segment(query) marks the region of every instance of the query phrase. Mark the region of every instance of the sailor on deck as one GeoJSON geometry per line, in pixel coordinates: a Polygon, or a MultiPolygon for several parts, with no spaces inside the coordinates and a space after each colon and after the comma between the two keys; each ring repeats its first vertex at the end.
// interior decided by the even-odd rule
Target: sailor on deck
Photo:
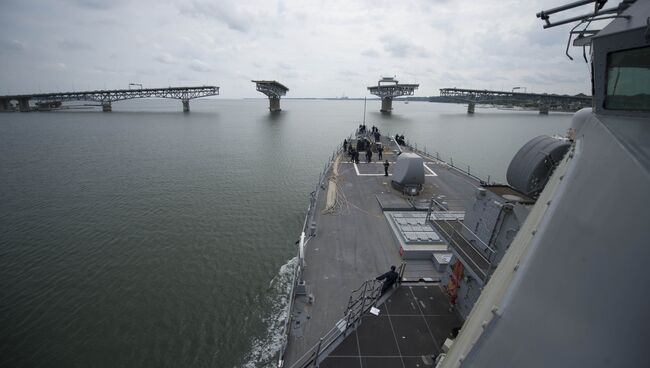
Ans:
{"type": "Polygon", "coordinates": [[[391,270],[377,277],[376,280],[385,280],[382,287],[381,293],[384,294],[387,290],[393,286],[399,277],[399,274],[395,271],[396,267],[393,265],[392,267],[391,265],[391,270]]]}

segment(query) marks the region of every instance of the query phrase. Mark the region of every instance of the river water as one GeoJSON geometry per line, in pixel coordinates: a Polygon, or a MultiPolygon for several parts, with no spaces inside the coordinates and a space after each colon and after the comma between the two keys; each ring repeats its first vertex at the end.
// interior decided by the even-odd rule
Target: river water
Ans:
{"type": "MultiPolygon", "coordinates": [[[[278,335],[297,240],[308,202],[307,198],[332,151],[363,119],[363,101],[282,100],[283,113],[269,114],[266,100],[211,100],[192,100],[190,114],[183,114],[178,100],[139,100],[114,103],[112,113],[90,110],[0,114],[0,367],[206,367],[273,366],[278,346],[278,335]]],[[[508,163],[520,146],[538,134],[565,134],[572,115],[478,109],[473,117],[466,114],[466,106],[420,102],[394,103],[395,112],[388,116],[378,113],[380,101],[368,101],[366,121],[386,132],[405,134],[406,139],[463,167],[469,165],[471,172],[503,182],[508,163]]]]}

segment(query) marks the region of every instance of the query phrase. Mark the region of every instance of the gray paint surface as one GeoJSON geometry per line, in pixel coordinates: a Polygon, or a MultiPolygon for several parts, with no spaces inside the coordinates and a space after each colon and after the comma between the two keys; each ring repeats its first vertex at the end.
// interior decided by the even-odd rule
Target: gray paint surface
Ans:
{"type": "Polygon", "coordinates": [[[401,185],[423,184],[425,176],[422,157],[414,153],[406,152],[398,156],[395,166],[392,179],[394,181],[401,185]]]}
{"type": "Polygon", "coordinates": [[[485,333],[463,365],[488,367],[509,366],[545,367],[550,366],[647,366],[650,362],[645,343],[650,340],[650,330],[641,326],[650,326],[650,318],[647,312],[650,308],[650,282],[645,273],[650,257],[650,249],[647,245],[647,222],[650,217],[650,174],[624,148],[595,117],[591,116],[578,132],[580,137],[568,171],[555,198],[531,245],[532,249],[519,268],[519,277],[502,307],[503,313],[485,333]],[[622,193],[635,195],[633,200],[621,200],[622,193]],[[614,265],[614,272],[605,272],[614,265]]]}

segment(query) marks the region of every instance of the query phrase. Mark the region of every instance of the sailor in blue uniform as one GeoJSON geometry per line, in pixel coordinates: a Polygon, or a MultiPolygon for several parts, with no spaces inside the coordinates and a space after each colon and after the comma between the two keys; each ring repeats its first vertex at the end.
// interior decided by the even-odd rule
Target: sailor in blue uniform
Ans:
{"type": "Polygon", "coordinates": [[[381,292],[383,294],[390,288],[393,286],[399,277],[399,274],[395,271],[396,267],[393,265],[392,267],[391,265],[391,270],[377,277],[376,280],[384,280],[384,281],[381,292]]]}

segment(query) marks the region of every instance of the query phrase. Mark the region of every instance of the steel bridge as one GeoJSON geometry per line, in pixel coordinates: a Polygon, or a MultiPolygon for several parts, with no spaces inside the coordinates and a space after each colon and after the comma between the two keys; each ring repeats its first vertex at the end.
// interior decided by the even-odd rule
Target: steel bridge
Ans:
{"type": "Polygon", "coordinates": [[[480,104],[512,108],[516,107],[528,110],[537,110],[542,114],[548,114],[549,111],[566,112],[574,112],[586,107],[592,107],[592,96],[574,96],[551,94],[522,93],[516,92],[466,89],[452,88],[444,88],[440,90],[440,97],[444,98],[443,102],[468,104],[468,114],[474,113],[475,105],[480,104]]]}
{"type": "Polygon", "coordinates": [[[33,99],[39,107],[59,107],[63,101],[91,101],[101,103],[103,111],[112,111],[112,102],[123,100],[142,98],[161,98],[178,99],[182,101],[183,109],[184,112],[189,112],[189,101],[192,99],[210,96],[219,95],[219,87],[213,86],[202,86],[198,87],[178,87],[156,88],[123,89],[113,90],[102,90],[75,92],[65,92],[38,94],[33,94],[0,96],[0,110],[9,110],[11,101],[17,101],[19,110],[25,112],[31,110],[29,102],[33,99]]]}
{"type": "Polygon", "coordinates": [[[269,111],[274,112],[281,111],[280,104],[280,98],[286,95],[286,93],[289,89],[282,84],[274,80],[252,80],[253,83],[256,83],[256,90],[268,96],[269,100],[269,111]]]}
{"type": "Polygon", "coordinates": [[[419,84],[399,84],[399,82],[392,77],[385,77],[380,80],[376,86],[367,87],[371,94],[378,96],[382,99],[382,105],[380,111],[386,113],[390,113],[392,110],[392,101],[394,97],[409,95],[409,96],[414,94],[414,90],[418,88],[419,84]]]}

